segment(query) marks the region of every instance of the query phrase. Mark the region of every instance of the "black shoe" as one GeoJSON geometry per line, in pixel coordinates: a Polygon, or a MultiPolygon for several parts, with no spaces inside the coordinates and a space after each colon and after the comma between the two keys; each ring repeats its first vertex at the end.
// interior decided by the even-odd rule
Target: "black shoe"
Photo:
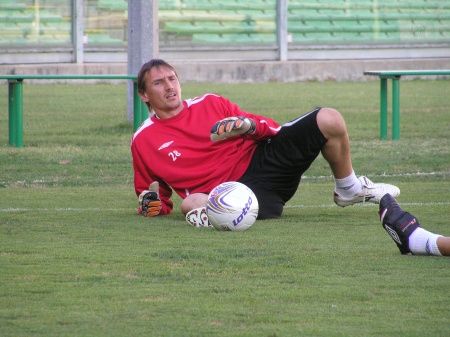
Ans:
{"type": "Polygon", "coordinates": [[[414,216],[407,212],[403,211],[394,198],[390,194],[386,194],[380,199],[379,214],[383,227],[395,242],[402,254],[407,254],[411,252],[409,248],[409,237],[414,230],[421,226],[418,221],[414,216]]]}

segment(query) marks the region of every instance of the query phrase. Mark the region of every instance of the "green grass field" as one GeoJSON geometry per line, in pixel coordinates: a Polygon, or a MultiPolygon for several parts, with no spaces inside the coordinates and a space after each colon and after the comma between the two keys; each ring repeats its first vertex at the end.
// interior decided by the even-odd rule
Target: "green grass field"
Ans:
{"type": "MultiPolygon", "coordinates": [[[[126,85],[71,85],[25,84],[24,149],[7,146],[7,85],[0,86],[0,334],[4,336],[264,336],[359,336],[448,336],[450,329],[450,258],[402,256],[379,224],[376,205],[359,205],[342,209],[332,204],[333,181],[325,161],[319,158],[306,174],[298,192],[288,204],[281,219],[258,222],[246,232],[220,232],[210,229],[195,229],[186,224],[178,209],[179,199],[175,197],[176,211],[168,216],[149,219],[137,216],[129,149],[132,127],[126,121],[126,85]]],[[[418,217],[425,227],[435,232],[450,235],[450,81],[446,80],[401,81],[401,139],[395,142],[378,140],[379,81],[352,83],[242,84],[238,85],[184,84],[184,97],[192,97],[208,91],[220,93],[239,103],[246,110],[270,116],[284,123],[316,105],[332,106],[341,111],[348,122],[355,170],[376,180],[397,184],[403,190],[398,202],[418,217]]]]}

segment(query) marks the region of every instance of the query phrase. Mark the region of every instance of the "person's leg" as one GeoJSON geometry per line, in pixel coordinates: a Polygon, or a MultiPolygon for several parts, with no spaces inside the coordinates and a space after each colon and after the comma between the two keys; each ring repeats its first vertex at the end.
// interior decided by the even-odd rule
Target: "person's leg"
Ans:
{"type": "Polygon", "coordinates": [[[411,252],[415,255],[421,255],[450,256],[450,238],[442,236],[438,234],[428,231],[421,227],[419,227],[411,234],[408,240],[408,245],[411,252]]]}
{"type": "Polygon", "coordinates": [[[330,108],[322,108],[317,115],[317,125],[324,136],[327,140],[321,151],[323,156],[329,164],[335,178],[338,179],[346,178],[352,174],[353,170],[351,159],[349,138],[345,121],[341,115],[337,110],[330,108]]]}
{"type": "Polygon", "coordinates": [[[450,256],[450,237],[446,237],[442,236],[437,239],[437,245],[439,250],[443,256],[450,256]]]}
{"type": "Polygon", "coordinates": [[[281,217],[285,203],[296,193],[301,180],[301,177],[321,152],[326,140],[317,126],[316,116],[321,108],[318,107],[282,125],[280,131],[271,138],[259,143],[249,166],[244,174],[238,181],[248,186],[257,196],[259,207],[258,219],[268,219],[281,217]]]}
{"type": "Polygon", "coordinates": [[[208,198],[208,195],[203,193],[193,193],[185,198],[182,202],[180,206],[181,211],[185,216],[186,221],[191,225],[195,227],[212,227],[209,223],[208,217],[206,211],[206,206],[208,198]]]}
{"type": "Polygon", "coordinates": [[[382,225],[385,230],[394,241],[402,254],[406,254],[411,253],[415,255],[423,255],[450,256],[450,237],[445,237],[428,231],[422,228],[417,218],[413,215],[403,210],[396,201],[389,193],[381,198],[380,203],[379,214],[382,225]]]}
{"type": "Polygon", "coordinates": [[[350,145],[348,133],[345,121],[341,114],[337,110],[330,108],[321,108],[317,116],[317,126],[327,140],[321,151],[323,156],[329,164],[335,179],[336,186],[335,187],[334,200],[336,204],[343,207],[355,204],[361,202],[371,202],[378,203],[381,198],[384,194],[389,193],[395,197],[400,194],[400,190],[395,186],[388,184],[374,183],[368,178],[363,176],[358,178],[353,170],[350,151],[350,145]]]}
{"type": "Polygon", "coordinates": [[[182,202],[180,206],[181,212],[185,215],[192,210],[201,207],[205,207],[208,199],[208,195],[203,193],[193,193],[186,197],[182,202]]]}

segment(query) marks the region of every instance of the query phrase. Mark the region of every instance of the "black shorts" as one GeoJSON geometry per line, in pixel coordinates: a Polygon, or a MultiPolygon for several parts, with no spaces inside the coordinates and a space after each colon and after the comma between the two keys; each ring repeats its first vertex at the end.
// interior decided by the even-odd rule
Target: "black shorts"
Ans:
{"type": "Polygon", "coordinates": [[[318,107],[294,120],[283,125],[279,132],[273,137],[259,144],[245,173],[239,180],[253,190],[259,202],[259,210],[258,219],[275,218],[281,216],[284,205],[296,192],[303,174],[317,157],[327,140],[318,128],[316,117],[321,108],[318,107]]]}

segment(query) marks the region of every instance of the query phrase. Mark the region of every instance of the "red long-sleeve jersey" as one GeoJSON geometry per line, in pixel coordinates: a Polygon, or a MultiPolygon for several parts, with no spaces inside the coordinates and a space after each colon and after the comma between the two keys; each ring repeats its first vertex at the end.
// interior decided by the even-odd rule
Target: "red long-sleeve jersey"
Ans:
{"type": "Polygon", "coordinates": [[[276,134],[280,128],[279,124],[272,119],[243,111],[239,106],[218,95],[212,94],[207,94],[203,96],[183,101],[184,109],[177,115],[168,119],[159,119],[154,115],[147,119],[135,133],[132,139],[131,148],[133,162],[135,191],[137,195],[148,188],[153,181],[158,181],[160,185],[160,196],[162,203],[162,208],[160,214],[169,214],[174,206],[171,200],[172,189],[183,199],[191,193],[208,193],[216,186],[225,181],[236,181],[243,175],[250,162],[258,141],[268,138],[276,134]],[[256,131],[252,134],[216,142],[210,140],[210,128],[218,121],[229,116],[244,116],[253,119],[256,124],[256,131]]]}

